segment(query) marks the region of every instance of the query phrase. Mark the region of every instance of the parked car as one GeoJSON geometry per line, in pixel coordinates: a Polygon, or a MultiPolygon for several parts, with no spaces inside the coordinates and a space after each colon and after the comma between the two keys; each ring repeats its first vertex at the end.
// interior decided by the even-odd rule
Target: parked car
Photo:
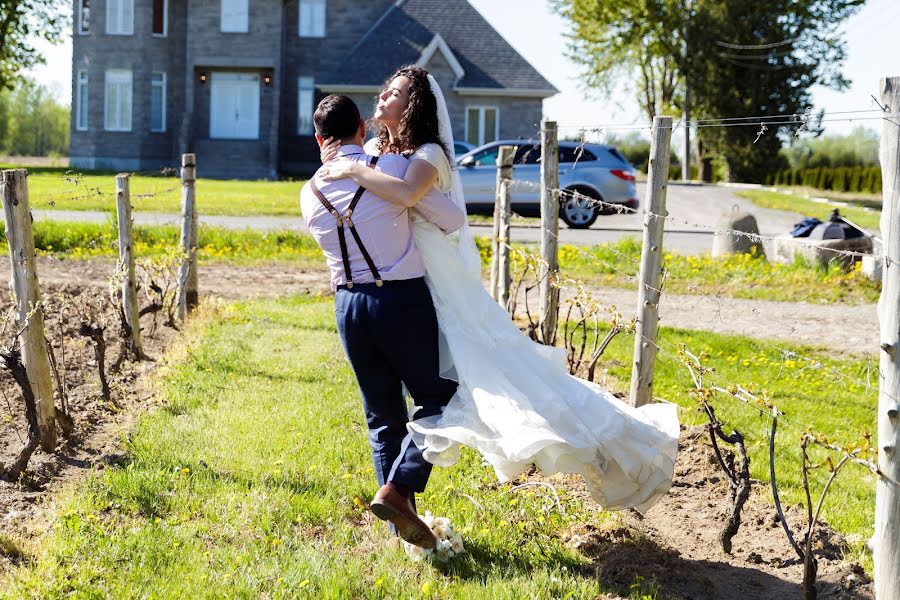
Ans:
{"type": "MultiPolygon", "coordinates": [[[[559,184],[561,191],[560,217],[571,228],[589,228],[600,215],[618,212],[617,207],[595,202],[596,200],[634,210],[639,206],[635,185],[635,169],[615,147],[598,144],[581,144],[562,140],[559,144],[559,184]],[[565,193],[575,191],[578,195],[565,193]]],[[[507,145],[515,146],[512,193],[512,211],[523,216],[540,216],[540,144],[533,141],[520,139],[491,142],[457,158],[469,213],[492,213],[496,195],[496,164],[500,146],[507,145]]]]}
{"type": "Polygon", "coordinates": [[[455,156],[459,157],[472,151],[476,147],[466,142],[458,141],[454,141],[454,152],[455,156]]]}

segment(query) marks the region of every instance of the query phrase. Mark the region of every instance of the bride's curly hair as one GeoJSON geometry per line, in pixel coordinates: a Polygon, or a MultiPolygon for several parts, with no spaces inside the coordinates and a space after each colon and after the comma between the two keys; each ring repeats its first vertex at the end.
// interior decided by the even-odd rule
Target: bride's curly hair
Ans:
{"type": "Polygon", "coordinates": [[[392,143],[387,127],[373,118],[370,122],[370,126],[377,131],[378,147],[381,154],[393,153],[406,154],[413,152],[425,143],[434,143],[439,145],[450,160],[451,155],[440,137],[437,110],[437,102],[428,79],[428,71],[412,64],[400,68],[386,80],[382,89],[386,89],[395,78],[405,75],[409,80],[409,103],[400,120],[397,137],[392,143]]]}

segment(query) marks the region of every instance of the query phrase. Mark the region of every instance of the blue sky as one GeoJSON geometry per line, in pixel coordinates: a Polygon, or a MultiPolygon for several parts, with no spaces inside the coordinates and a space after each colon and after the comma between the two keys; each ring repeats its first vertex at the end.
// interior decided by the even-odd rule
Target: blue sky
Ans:
{"type": "MultiPolygon", "coordinates": [[[[593,98],[580,87],[577,67],[566,59],[565,21],[550,11],[548,0],[469,0],[473,5],[521,54],[561,91],[560,95],[545,101],[545,117],[558,120],[561,124],[585,126],[612,123],[631,123],[644,120],[635,106],[634,94],[624,86],[608,98],[593,98]]],[[[812,93],[816,109],[823,108],[830,112],[870,109],[874,107],[870,94],[878,95],[878,80],[883,77],[900,75],[900,38],[895,27],[900,21],[900,0],[869,0],[863,9],[845,24],[843,30],[847,42],[848,58],[844,66],[844,74],[853,82],[849,90],[839,93],[817,87],[812,93]]],[[[71,38],[58,47],[46,47],[48,64],[35,69],[33,74],[42,81],[55,87],[61,99],[69,103],[71,92],[71,38]]],[[[876,128],[872,121],[852,123],[840,122],[826,123],[828,133],[845,133],[860,123],[876,128]]]]}

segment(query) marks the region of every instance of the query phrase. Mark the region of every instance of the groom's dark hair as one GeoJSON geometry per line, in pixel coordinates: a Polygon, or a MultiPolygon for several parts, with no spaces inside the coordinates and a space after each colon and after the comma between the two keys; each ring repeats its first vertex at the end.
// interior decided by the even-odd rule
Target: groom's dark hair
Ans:
{"type": "Polygon", "coordinates": [[[345,95],[329,95],[319,103],[314,114],[314,123],[316,131],[321,137],[325,139],[332,137],[339,140],[356,135],[361,119],[360,111],[354,101],[345,95]]]}

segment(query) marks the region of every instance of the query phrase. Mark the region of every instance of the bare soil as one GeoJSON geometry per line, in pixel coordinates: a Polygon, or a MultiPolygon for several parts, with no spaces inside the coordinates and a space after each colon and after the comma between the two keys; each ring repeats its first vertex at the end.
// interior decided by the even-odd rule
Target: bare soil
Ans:
{"type": "MultiPolygon", "coordinates": [[[[704,427],[693,427],[682,431],[674,484],[669,493],[643,517],[634,512],[620,513],[619,518],[605,526],[577,525],[566,536],[569,544],[592,562],[584,570],[628,598],[633,583],[642,582],[644,591],[657,590],[661,598],[701,600],[762,600],[802,598],[803,566],[787,540],[772,502],[767,482],[754,481],[750,497],[743,509],[740,528],[733,540],[732,554],[725,554],[718,540],[730,504],[728,487],[716,462],[704,427]]],[[[814,541],[814,554],[818,559],[817,598],[822,599],[875,599],[872,582],[860,566],[843,558],[849,547],[843,536],[824,525],[814,541]]],[[[798,542],[802,543],[806,522],[805,512],[793,507],[785,507],[786,518],[798,542]]],[[[587,491],[579,478],[556,476],[547,481],[562,485],[571,493],[587,497],[587,491]]]]}
{"type": "MultiPolygon", "coordinates": [[[[669,494],[643,518],[633,513],[623,513],[608,526],[577,525],[564,535],[567,542],[591,562],[583,571],[629,598],[635,581],[643,581],[646,590],[657,589],[662,598],[734,600],[801,598],[802,565],[785,539],[764,483],[755,481],[731,555],[723,553],[717,537],[729,505],[728,487],[714,461],[704,428],[683,430],[675,482],[669,494]]],[[[25,558],[18,550],[29,548],[47,529],[54,497],[66,486],[83,478],[87,473],[117,465],[124,459],[121,441],[136,417],[155,406],[147,375],[159,365],[154,361],[127,363],[112,377],[113,403],[101,400],[95,358],[76,333],[75,321],[64,322],[48,307],[47,332],[57,356],[61,355],[60,337],[67,339],[65,369],[70,413],[75,420],[75,431],[51,456],[37,451],[20,482],[0,482],[0,574],[25,558]]],[[[299,293],[328,293],[327,276],[321,271],[302,271],[282,264],[257,266],[219,264],[201,266],[200,295],[234,300],[299,293]]],[[[815,543],[818,560],[819,598],[874,598],[873,586],[861,567],[843,559],[847,545],[840,535],[825,527],[815,543]]],[[[113,260],[71,261],[41,258],[38,267],[45,299],[58,294],[71,298],[105,295],[114,266],[113,260]]],[[[8,463],[17,453],[27,430],[24,420],[22,399],[9,374],[0,372],[0,447],[0,463],[8,463]]],[[[177,332],[159,322],[154,330],[149,315],[143,321],[145,352],[158,359],[177,332]]],[[[588,495],[579,478],[557,476],[544,480],[575,495],[588,495]]],[[[805,514],[789,507],[788,520],[797,533],[804,524],[805,514]]],[[[107,359],[112,364],[118,352],[118,342],[111,341],[107,359]]],[[[115,340],[115,326],[110,326],[109,338],[115,340]]],[[[0,272],[9,266],[1,259],[0,272]]]]}

